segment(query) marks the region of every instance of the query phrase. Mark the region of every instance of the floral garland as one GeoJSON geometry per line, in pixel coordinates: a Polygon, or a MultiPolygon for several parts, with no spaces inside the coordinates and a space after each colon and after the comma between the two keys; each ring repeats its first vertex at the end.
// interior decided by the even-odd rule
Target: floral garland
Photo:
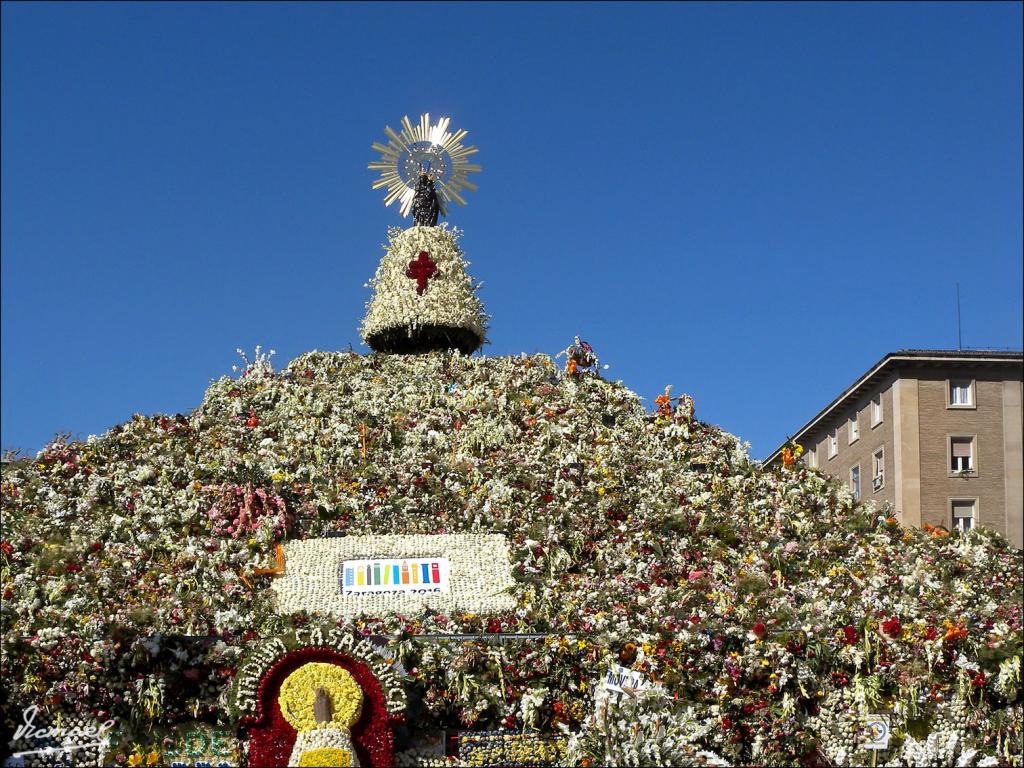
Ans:
{"type": "Polygon", "coordinates": [[[360,764],[380,768],[393,764],[394,746],[393,723],[404,719],[388,712],[385,698],[378,680],[366,665],[349,656],[325,647],[306,647],[286,654],[275,662],[267,671],[257,693],[261,706],[262,717],[249,728],[248,764],[254,768],[288,765],[299,735],[286,718],[280,707],[280,688],[285,678],[307,663],[327,663],[341,666],[351,675],[364,695],[362,715],[352,729],[352,743],[359,757],[360,764]]]}
{"type": "Polygon", "coordinates": [[[368,641],[336,627],[323,627],[315,625],[261,642],[250,651],[235,676],[229,701],[229,711],[233,719],[243,724],[259,722],[264,716],[262,692],[265,688],[267,675],[292,651],[321,650],[325,649],[355,660],[372,674],[382,692],[384,705],[389,717],[398,718],[402,716],[407,706],[405,690],[389,659],[383,655],[368,641]]]}
{"type": "Polygon", "coordinates": [[[315,626],[259,643],[240,668],[233,687],[230,707],[239,724],[249,729],[248,763],[252,766],[288,765],[298,738],[303,739],[302,750],[333,749],[337,741],[330,736],[317,737],[305,735],[317,727],[297,719],[287,706],[297,699],[309,700],[318,685],[329,679],[326,668],[336,666],[352,679],[361,693],[361,699],[352,693],[333,696],[338,726],[351,726],[351,742],[362,765],[383,766],[393,765],[394,747],[393,724],[403,722],[406,700],[404,688],[388,661],[368,642],[340,629],[315,626]],[[289,692],[290,685],[297,685],[301,690],[289,692]]]}

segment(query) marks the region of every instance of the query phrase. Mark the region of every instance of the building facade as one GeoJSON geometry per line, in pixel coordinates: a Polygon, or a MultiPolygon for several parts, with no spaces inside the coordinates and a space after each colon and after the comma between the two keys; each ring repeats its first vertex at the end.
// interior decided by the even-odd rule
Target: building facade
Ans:
{"type": "MultiPolygon", "coordinates": [[[[1022,450],[1022,390],[1024,375],[1024,356],[1021,352],[904,350],[887,355],[803,427],[791,439],[804,447],[803,461],[844,481],[861,500],[890,505],[903,524],[967,528],[981,525],[1001,532],[1017,547],[1024,545],[1024,454],[1022,450]]],[[[782,445],[764,461],[768,465],[781,461],[782,445]]]]}

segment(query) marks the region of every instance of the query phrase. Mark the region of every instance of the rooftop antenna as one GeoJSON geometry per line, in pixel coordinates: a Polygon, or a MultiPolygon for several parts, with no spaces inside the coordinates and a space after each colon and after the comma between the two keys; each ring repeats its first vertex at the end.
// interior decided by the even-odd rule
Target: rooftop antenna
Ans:
{"type": "Polygon", "coordinates": [[[960,304],[960,299],[959,282],[956,282],[956,311],[957,333],[957,337],[958,351],[962,351],[961,317],[960,304]]]}

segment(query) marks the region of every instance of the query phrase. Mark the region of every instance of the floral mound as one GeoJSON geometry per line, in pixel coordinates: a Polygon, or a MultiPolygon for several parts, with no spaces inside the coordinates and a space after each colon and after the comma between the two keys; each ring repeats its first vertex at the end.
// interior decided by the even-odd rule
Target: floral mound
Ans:
{"type": "Polygon", "coordinates": [[[889,713],[894,737],[879,761],[897,764],[950,761],[1021,764],[1022,556],[997,534],[907,530],[883,512],[857,505],[843,487],[798,464],[770,474],[748,459],[739,440],[694,418],[691,399],[660,396],[653,414],[625,387],[592,376],[564,377],[548,357],[468,358],[455,353],[407,357],[313,352],[298,358],[279,374],[263,363],[212,384],[199,408],[190,415],[139,417],[83,443],[54,442],[35,458],[6,466],[2,485],[3,693],[9,722],[30,704],[116,719],[128,742],[157,751],[155,727],[198,719],[234,729],[229,688],[254,641],[285,635],[316,620],[386,643],[405,669],[409,731],[396,739],[396,758],[422,735],[450,729],[568,733],[569,763],[864,764],[864,714],[889,713]],[[274,612],[275,543],[331,535],[504,534],[510,544],[515,608],[495,613],[440,612],[344,618],[274,612]],[[636,699],[596,708],[595,695],[610,664],[637,670],[646,690],[636,699]]]}

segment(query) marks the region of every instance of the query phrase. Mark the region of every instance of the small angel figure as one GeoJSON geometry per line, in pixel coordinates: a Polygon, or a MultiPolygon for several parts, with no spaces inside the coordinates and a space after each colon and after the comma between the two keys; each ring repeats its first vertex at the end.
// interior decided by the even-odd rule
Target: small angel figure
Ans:
{"type": "Polygon", "coordinates": [[[599,375],[599,361],[591,345],[584,341],[583,342],[578,335],[574,337],[574,344],[556,355],[556,358],[564,355],[567,358],[565,368],[566,373],[571,376],[578,376],[587,373],[594,375],[599,375]]]}

